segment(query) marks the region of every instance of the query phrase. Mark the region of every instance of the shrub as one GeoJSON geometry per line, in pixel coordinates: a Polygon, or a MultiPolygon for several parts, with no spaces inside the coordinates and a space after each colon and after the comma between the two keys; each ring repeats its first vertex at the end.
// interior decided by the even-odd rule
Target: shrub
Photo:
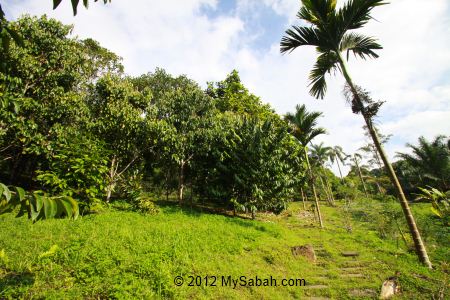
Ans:
{"type": "Polygon", "coordinates": [[[105,194],[106,178],[106,174],[108,170],[105,152],[100,142],[86,138],[87,137],[73,136],[70,143],[63,141],[55,144],[54,149],[49,155],[48,159],[49,163],[48,169],[41,170],[37,171],[37,180],[53,195],[67,195],[75,198],[79,201],[81,206],[86,209],[91,209],[92,205],[101,201],[105,194]]]}

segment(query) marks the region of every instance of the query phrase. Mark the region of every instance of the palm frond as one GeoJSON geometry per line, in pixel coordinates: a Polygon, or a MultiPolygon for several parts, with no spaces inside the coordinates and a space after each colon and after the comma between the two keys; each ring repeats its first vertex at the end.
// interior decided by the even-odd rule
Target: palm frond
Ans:
{"type": "Polygon", "coordinates": [[[340,26],[340,31],[342,35],[348,30],[356,29],[360,28],[366,24],[372,17],[370,15],[372,9],[378,6],[388,4],[383,0],[349,0],[343,7],[336,12],[336,18],[337,22],[340,26]]]}
{"type": "Polygon", "coordinates": [[[323,141],[319,144],[312,144],[310,150],[312,158],[317,161],[320,165],[323,165],[328,158],[329,158],[332,153],[332,148],[324,145],[323,141]]]}
{"type": "Polygon", "coordinates": [[[317,98],[323,99],[326,92],[327,88],[325,77],[326,73],[331,73],[332,70],[336,69],[338,61],[338,56],[333,52],[327,52],[322,54],[318,57],[317,61],[310,73],[309,78],[310,82],[309,86],[311,86],[310,93],[313,96],[317,98]]]}
{"type": "Polygon", "coordinates": [[[351,50],[355,56],[359,55],[358,56],[364,59],[368,56],[369,57],[378,58],[378,55],[372,50],[382,49],[382,46],[378,44],[374,38],[365,36],[357,33],[348,33],[343,36],[339,47],[341,51],[347,51],[347,61],[351,50]]]}
{"type": "Polygon", "coordinates": [[[324,134],[328,133],[327,132],[326,129],[322,128],[316,128],[318,129],[313,129],[310,134],[308,138],[308,142],[309,142],[319,135],[324,134]]]}
{"type": "Polygon", "coordinates": [[[321,134],[326,133],[326,130],[322,128],[317,128],[317,119],[323,114],[319,112],[307,112],[305,105],[296,105],[296,112],[293,114],[289,113],[285,116],[285,120],[288,122],[291,129],[291,133],[302,145],[306,146],[312,139],[321,134]]]}
{"type": "Polygon", "coordinates": [[[329,19],[334,13],[336,6],[336,0],[302,0],[302,6],[297,15],[298,18],[306,21],[317,26],[320,26],[320,24],[326,23],[329,19]]]}
{"type": "Polygon", "coordinates": [[[354,157],[360,160],[362,159],[362,155],[358,153],[354,153],[354,157]]]}
{"type": "Polygon", "coordinates": [[[0,20],[3,20],[5,17],[5,15],[2,9],[1,4],[0,5],[0,20]]]}
{"type": "Polygon", "coordinates": [[[320,35],[319,30],[311,27],[307,27],[297,26],[293,25],[290,29],[286,30],[285,35],[282,39],[280,45],[280,49],[281,53],[291,52],[297,48],[297,47],[306,45],[313,46],[323,46],[322,40],[319,35],[320,35]]]}

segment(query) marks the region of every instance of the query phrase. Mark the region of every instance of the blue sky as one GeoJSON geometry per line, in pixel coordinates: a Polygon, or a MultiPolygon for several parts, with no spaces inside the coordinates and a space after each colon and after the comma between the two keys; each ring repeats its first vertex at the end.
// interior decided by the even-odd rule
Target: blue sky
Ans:
{"type": "MultiPolygon", "coordinates": [[[[310,109],[324,112],[319,124],[327,129],[329,134],[316,139],[330,145],[340,145],[348,152],[354,152],[366,142],[361,128],[363,124],[361,116],[352,114],[342,95],[343,79],[339,74],[328,78],[328,91],[324,100],[316,100],[308,94],[308,74],[315,61],[315,49],[298,49],[288,55],[279,55],[279,43],[283,33],[288,26],[296,22],[295,16],[300,6],[300,0],[140,0],[126,1],[114,0],[106,5],[91,2],[89,10],[80,7],[77,17],[72,16],[69,0],[65,0],[57,10],[52,11],[52,0],[5,0],[2,4],[8,19],[14,19],[25,13],[36,15],[47,14],[67,24],[75,24],[74,34],[82,38],[94,38],[104,46],[121,56],[127,73],[133,75],[154,71],[155,67],[160,67],[175,75],[186,74],[204,87],[207,81],[223,80],[232,69],[238,70],[245,85],[264,102],[270,103],[280,115],[294,110],[295,105],[303,103],[310,109]]],[[[368,89],[374,98],[387,101],[379,113],[380,128],[383,133],[394,135],[386,147],[392,159],[397,151],[405,151],[405,143],[415,143],[421,134],[430,139],[439,134],[450,135],[450,50],[450,0],[396,0],[373,11],[375,20],[371,22],[362,30],[365,34],[377,37],[385,49],[379,51],[380,59],[366,61],[350,58],[349,69],[356,83],[368,89]]]]}
{"type": "Polygon", "coordinates": [[[207,5],[202,6],[200,12],[201,14],[205,14],[209,19],[219,18],[225,16],[236,16],[243,20],[245,28],[243,32],[246,38],[245,43],[251,47],[255,51],[264,53],[263,52],[269,51],[271,46],[280,39],[287,27],[288,22],[285,16],[275,12],[268,2],[266,5],[263,1],[247,1],[246,3],[233,0],[223,0],[216,3],[218,4],[214,7],[207,5]]]}

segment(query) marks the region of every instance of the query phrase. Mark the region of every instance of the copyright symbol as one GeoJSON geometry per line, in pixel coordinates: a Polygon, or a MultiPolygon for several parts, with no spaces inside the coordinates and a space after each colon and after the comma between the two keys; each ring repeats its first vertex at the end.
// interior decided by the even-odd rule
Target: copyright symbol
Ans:
{"type": "Polygon", "coordinates": [[[174,279],[174,284],[177,286],[182,286],[184,282],[184,280],[182,276],[176,276],[174,279]]]}

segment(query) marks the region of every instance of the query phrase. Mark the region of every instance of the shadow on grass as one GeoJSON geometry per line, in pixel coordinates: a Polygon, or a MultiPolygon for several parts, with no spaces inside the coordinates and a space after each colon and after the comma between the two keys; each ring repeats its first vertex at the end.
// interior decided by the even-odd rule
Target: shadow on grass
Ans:
{"type": "Polygon", "coordinates": [[[8,272],[4,275],[0,275],[0,299],[4,299],[3,297],[6,295],[19,298],[22,295],[8,295],[8,290],[22,290],[26,286],[32,286],[35,280],[34,278],[34,274],[30,272],[26,271],[22,272],[17,272],[5,270],[8,272]]]}
{"type": "Polygon", "coordinates": [[[350,212],[353,219],[362,222],[368,222],[370,221],[369,214],[361,210],[354,210],[350,212]]]}
{"type": "Polygon", "coordinates": [[[210,203],[185,203],[181,207],[177,201],[158,200],[154,202],[160,207],[163,208],[165,212],[170,213],[176,213],[181,211],[187,215],[196,216],[200,216],[206,214],[220,215],[236,219],[250,220],[251,218],[245,215],[238,214],[233,216],[233,212],[224,208],[219,206],[215,206],[214,204],[210,203]]]}
{"type": "Polygon", "coordinates": [[[165,211],[163,212],[168,214],[173,213],[177,213],[181,212],[185,214],[190,216],[199,217],[206,214],[209,215],[218,215],[227,217],[226,221],[237,225],[258,230],[259,231],[266,232],[267,228],[258,223],[253,221],[250,216],[240,214],[234,215],[232,211],[224,209],[223,207],[217,207],[212,204],[207,203],[201,204],[197,203],[193,203],[192,205],[188,203],[180,207],[177,201],[158,200],[154,202],[165,211]]]}

